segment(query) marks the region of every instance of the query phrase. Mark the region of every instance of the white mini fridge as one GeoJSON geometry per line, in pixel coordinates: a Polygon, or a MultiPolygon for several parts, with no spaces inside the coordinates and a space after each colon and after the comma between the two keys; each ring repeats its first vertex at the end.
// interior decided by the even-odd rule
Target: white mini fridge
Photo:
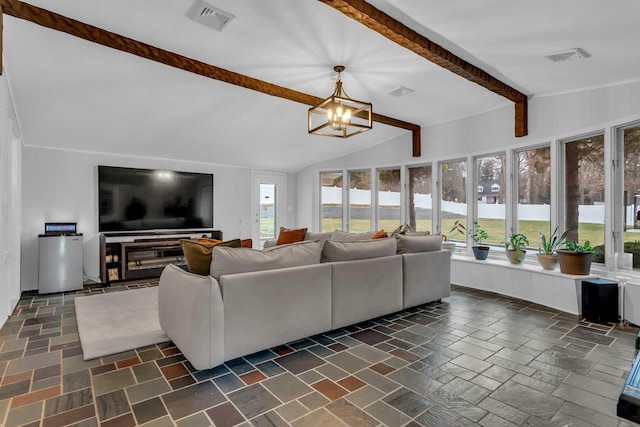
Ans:
{"type": "Polygon", "coordinates": [[[63,292],[83,289],[83,238],[81,234],[50,235],[44,234],[39,236],[39,273],[38,288],[40,294],[63,292]]]}

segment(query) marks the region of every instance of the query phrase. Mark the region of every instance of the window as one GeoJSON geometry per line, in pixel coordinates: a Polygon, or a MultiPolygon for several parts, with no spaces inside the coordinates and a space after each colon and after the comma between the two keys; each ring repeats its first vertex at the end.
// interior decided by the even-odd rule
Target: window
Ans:
{"type": "MultiPolygon", "coordinates": [[[[518,171],[517,176],[517,232],[525,234],[528,238],[531,247],[536,248],[540,247],[541,243],[539,232],[543,231],[548,239],[551,232],[551,224],[550,220],[551,210],[550,202],[551,198],[551,148],[547,146],[520,151],[516,153],[518,171]]],[[[563,230],[558,233],[562,234],[563,230]]]]}
{"type": "Polygon", "coordinates": [[[620,260],[618,266],[632,267],[637,270],[640,262],[640,246],[637,242],[640,238],[640,124],[636,126],[622,130],[623,157],[624,161],[623,175],[624,221],[623,225],[624,235],[624,243],[623,252],[626,253],[626,262],[620,260]]]}
{"type": "Polygon", "coordinates": [[[440,173],[441,183],[440,196],[441,228],[442,232],[448,236],[449,240],[460,242],[466,246],[466,235],[462,232],[457,232],[456,222],[468,229],[467,224],[467,210],[466,191],[467,167],[465,159],[440,163],[440,173]]]}
{"type": "Polygon", "coordinates": [[[408,167],[409,195],[408,193],[409,205],[409,224],[412,231],[432,231],[432,166],[408,167]]]}
{"type": "Polygon", "coordinates": [[[377,207],[378,211],[378,228],[388,231],[394,231],[401,223],[401,219],[400,206],[401,202],[400,191],[401,185],[400,178],[400,168],[396,169],[381,169],[377,171],[378,185],[377,207]]]}
{"type": "Polygon", "coordinates": [[[321,231],[326,232],[326,231],[343,230],[343,224],[342,220],[343,216],[342,189],[343,177],[341,172],[324,172],[320,174],[321,190],[321,231]]]}
{"type": "Polygon", "coordinates": [[[491,156],[476,158],[476,178],[479,186],[491,189],[488,192],[484,191],[478,194],[476,204],[477,210],[477,220],[481,227],[488,233],[489,237],[483,243],[492,244],[501,244],[505,239],[506,219],[505,196],[505,154],[498,154],[491,156]]]}
{"type": "Polygon", "coordinates": [[[371,173],[368,169],[367,171],[349,171],[349,207],[348,211],[349,227],[349,232],[365,232],[371,230],[371,173]]]}
{"type": "Polygon", "coordinates": [[[484,188],[481,184],[480,186],[479,184],[477,192],[479,193],[483,193],[484,192],[484,188]]]}
{"type": "Polygon", "coordinates": [[[564,142],[564,205],[565,227],[571,230],[567,239],[583,243],[588,240],[593,247],[600,246],[599,250],[604,251],[604,217],[605,213],[604,198],[604,135],[600,134],[564,142]]]}

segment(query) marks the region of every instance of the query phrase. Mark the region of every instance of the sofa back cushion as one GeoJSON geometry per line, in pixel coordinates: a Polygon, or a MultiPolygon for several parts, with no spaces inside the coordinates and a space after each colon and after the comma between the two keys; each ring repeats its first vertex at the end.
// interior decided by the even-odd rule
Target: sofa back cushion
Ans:
{"type": "Polygon", "coordinates": [[[374,231],[359,233],[352,233],[341,231],[333,231],[332,235],[330,240],[334,241],[347,242],[355,241],[368,240],[372,239],[379,232],[374,231]]]}
{"type": "Polygon", "coordinates": [[[426,252],[440,250],[442,247],[442,235],[420,235],[408,234],[406,235],[396,235],[395,238],[397,242],[397,253],[401,254],[406,253],[426,252]]]}
{"type": "Polygon", "coordinates": [[[298,266],[316,264],[320,263],[321,243],[317,241],[307,241],[274,247],[262,251],[246,248],[235,249],[224,247],[216,247],[213,252],[213,258],[210,271],[211,276],[219,280],[221,276],[229,274],[268,270],[298,266]]]}
{"type": "Polygon", "coordinates": [[[313,240],[318,240],[322,243],[327,240],[331,239],[333,232],[313,232],[307,231],[304,237],[305,242],[306,241],[313,240]]]}
{"type": "Polygon", "coordinates": [[[345,242],[329,240],[325,242],[322,251],[321,262],[334,262],[354,260],[382,257],[396,254],[397,247],[395,239],[391,238],[374,239],[355,241],[349,241],[345,242]]]}
{"type": "Polygon", "coordinates": [[[241,240],[237,239],[224,242],[218,240],[214,241],[210,239],[200,239],[196,240],[182,239],[180,241],[184,256],[186,262],[190,272],[196,274],[205,275],[209,275],[210,266],[212,259],[212,252],[214,247],[219,246],[241,248],[241,240]]]}

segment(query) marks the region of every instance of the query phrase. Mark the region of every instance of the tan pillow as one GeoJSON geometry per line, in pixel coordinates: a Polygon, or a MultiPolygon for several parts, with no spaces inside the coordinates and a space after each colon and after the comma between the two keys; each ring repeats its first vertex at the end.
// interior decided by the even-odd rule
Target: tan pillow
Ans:
{"type": "Polygon", "coordinates": [[[279,233],[277,241],[277,245],[280,245],[293,243],[303,241],[307,230],[307,228],[292,229],[288,229],[281,226],[279,233]]]}
{"type": "Polygon", "coordinates": [[[442,237],[439,235],[432,235],[408,234],[406,235],[396,235],[395,238],[397,241],[397,254],[407,253],[424,252],[441,250],[442,246],[442,237]]]}
{"type": "Polygon", "coordinates": [[[373,258],[388,256],[396,254],[396,241],[392,238],[383,238],[381,239],[374,239],[344,242],[329,240],[324,243],[322,253],[321,262],[334,262],[373,258]]]}
{"type": "Polygon", "coordinates": [[[322,246],[319,241],[307,241],[287,245],[277,246],[262,251],[247,248],[233,249],[217,246],[214,250],[210,273],[214,278],[219,279],[222,275],[247,272],[259,271],[316,264],[320,263],[320,257],[322,246]]]}
{"type": "Polygon", "coordinates": [[[217,246],[224,246],[237,248],[241,247],[241,243],[240,239],[237,239],[225,242],[219,241],[215,241],[212,239],[202,239],[194,240],[182,239],[180,241],[185,259],[190,272],[196,274],[205,275],[209,274],[212,257],[213,248],[217,246]]]}

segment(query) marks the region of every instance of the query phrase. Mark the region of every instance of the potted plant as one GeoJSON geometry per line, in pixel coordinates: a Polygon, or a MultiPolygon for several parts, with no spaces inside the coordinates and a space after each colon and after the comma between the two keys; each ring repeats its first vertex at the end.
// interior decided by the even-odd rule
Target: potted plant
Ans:
{"type": "Polygon", "coordinates": [[[522,264],[525,258],[526,254],[526,246],[530,243],[525,235],[520,233],[516,233],[511,235],[509,239],[505,244],[507,257],[512,264],[522,264]]]}
{"type": "MultiPolygon", "coordinates": [[[[466,227],[458,220],[456,220],[453,225],[450,231],[449,230],[450,235],[458,234],[465,235],[466,233],[466,227]]],[[[455,242],[449,242],[447,236],[443,234],[443,241],[442,248],[450,251],[452,255],[454,254],[457,246],[455,242]]]]}
{"type": "Polygon", "coordinates": [[[489,250],[489,246],[482,245],[482,241],[489,237],[488,233],[482,229],[477,221],[474,221],[473,232],[470,229],[469,233],[473,240],[475,244],[472,248],[475,258],[479,260],[486,260],[488,256],[489,250]]]}
{"type": "Polygon", "coordinates": [[[537,255],[538,261],[544,270],[553,270],[557,268],[558,264],[558,256],[556,252],[558,246],[564,242],[569,232],[569,229],[565,230],[561,236],[558,236],[558,228],[556,227],[550,236],[548,241],[543,232],[539,232],[542,244],[537,255]]]}
{"type": "Polygon", "coordinates": [[[585,241],[584,245],[579,245],[579,243],[575,241],[566,241],[564,249],[558,249],[557,251],[559,259],[560,271],[565,274],[582,275],[589,275],[593,254],[596,251],[591,246],[589,241],[585,241]]]}

